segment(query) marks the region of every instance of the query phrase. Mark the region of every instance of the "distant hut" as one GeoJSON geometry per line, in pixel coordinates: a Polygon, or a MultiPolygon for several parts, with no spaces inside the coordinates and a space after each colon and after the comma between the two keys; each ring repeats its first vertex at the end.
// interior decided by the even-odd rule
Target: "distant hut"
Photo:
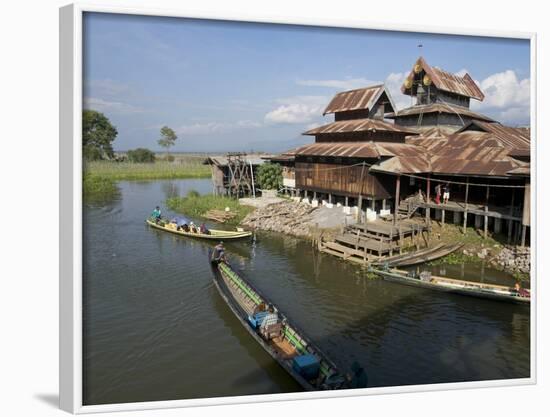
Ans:
{"type": "Polygon", "coordinates": [[[212,173],[213,193],[216,195],[222,195],[239,197],[248,196],[255,196],[258,187],[257,178],[257,168],[264,163],[267,155],[259,154],[229,153],[221,156],[210,156],[202,163],[210,165],[212,173]]]}

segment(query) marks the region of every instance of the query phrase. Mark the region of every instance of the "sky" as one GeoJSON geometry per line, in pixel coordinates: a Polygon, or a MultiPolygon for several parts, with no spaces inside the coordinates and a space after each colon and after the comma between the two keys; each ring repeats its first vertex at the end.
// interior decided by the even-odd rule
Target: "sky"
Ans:
{"type": "Polygon", "coordinates": [[[458,74],[469,73],[486,94],[483,102],[472,101],[471,108],[510,126],[529,125],[530,108],[530,48],[528,40],[383,31],[234,22],[96,13],[86,13],[84,19],[84,107],[104,113],[119,130],[113,149],[120,151],[143,147],[157,151],[161,126],[168,125],[179,136],[172,151],[185,152],[263,151],[278,152],[313,141],[313,137],[301,135],[305,130],[333,121],[333,115],[322,116],[323,109],[337,92],[385,82],[398,109],[410,106],[411,98],[400,93],[400,87],[420,54],[431,65],[458,74]]]}

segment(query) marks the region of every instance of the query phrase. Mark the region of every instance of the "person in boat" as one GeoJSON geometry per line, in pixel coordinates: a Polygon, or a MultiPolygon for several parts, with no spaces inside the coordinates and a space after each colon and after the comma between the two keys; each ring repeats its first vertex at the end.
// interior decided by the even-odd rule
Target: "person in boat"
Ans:
{"type": "Polygon", "coordinates": [[[192,233],[196,233],[197,231],[196,227],[193,222],[190,222],[189,229],[190,232],[192,233]]]}
{"type": "Polygon", "coordinates": [[[210,234],[210,232],[204,223],[201,223],[200,228],[200,230],[199,228],[201,234],[210,234]]]}
{"type": "Polygon", "coordinates": [[[159,206],[156,206],[151,215],[151,216],[156,223],[159,223],[162,217],[162,213],[159,206]]]}
{"type": "Polygon", "coordinates": [[[212,261],[217,263],[224,262],[226,261],[225,254],[225,249],[222,241],[220,241],[219,244],[214,247],[214,250],[212,256],[212,261]]]}
{"type": "Polygon", "coordinates": [[[357,361],[354,361],[351,367],[352,374],[348,374],[347,376],[350,383],[350,388],[366,388],[368,383],[368,377],[365,371],[357,361]]]}
{"type": "Polygon", "coordinates": [[[515,285],[515,291],[519,297],[530,297],[530,293],[528,289],[522,288],[520,282],[516,282],[515,285]]]}

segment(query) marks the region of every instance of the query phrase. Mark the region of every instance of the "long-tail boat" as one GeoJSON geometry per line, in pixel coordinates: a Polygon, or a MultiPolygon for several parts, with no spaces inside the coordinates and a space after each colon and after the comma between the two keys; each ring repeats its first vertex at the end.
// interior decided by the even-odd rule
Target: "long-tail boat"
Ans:
{"type": "Polygon", "coordinates": [[[225,261],[215,261],[211,253],[210,260],[214,276],[213,282],[219,293],[231,310],[253,339],[306,390],[329,390],[349,388],[349,380],[320,349],[311,342],[295,325],[291,324],[285,315],[271,302],[241,276],[225,261]]]}
{"type": "Polygon", "coordinates": [[[146,223],[151,227],[171,233],[183,236],[200,239],[211,240],[229,240],[246,238],[251,236],[253,232],[242,230],[238,230],[232,231],[209,229],[208,233],[186,232],[176,226],[175,224],[163,221],[157,223],[157,222],[147,218],[146,223]]]}
{"type": "Polygon", "coordinates": [[[418,275],[413,273],[397,269],[372,269],[372,271],[386,280],[412,286],[470,296],[514,303],[523,304],[530,304],[530,291],[526,289],[510,287],[501,285],[463,280],[431,275],[429,272],[422,272],[418,275]]]}

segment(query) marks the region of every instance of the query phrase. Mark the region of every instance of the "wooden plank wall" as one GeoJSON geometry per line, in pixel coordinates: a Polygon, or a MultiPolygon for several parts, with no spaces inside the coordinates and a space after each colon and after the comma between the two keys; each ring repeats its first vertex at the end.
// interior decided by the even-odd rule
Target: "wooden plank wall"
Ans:
{"type": "Polygon", "coordinates": [[[357,166],[347,167],[344,165],[316,163],[296,162],[296,188],[304,190],[309,190],[357,197],[360,193],[364,196],[374,196],[375,198],[384,199],[391,197],[391,181],[383,181],[377,176],[372,175],[368,173],[368,167],[365,167],[363,174],[363,183],[361,188],[361,176],[362,166],[357,166]]]}

